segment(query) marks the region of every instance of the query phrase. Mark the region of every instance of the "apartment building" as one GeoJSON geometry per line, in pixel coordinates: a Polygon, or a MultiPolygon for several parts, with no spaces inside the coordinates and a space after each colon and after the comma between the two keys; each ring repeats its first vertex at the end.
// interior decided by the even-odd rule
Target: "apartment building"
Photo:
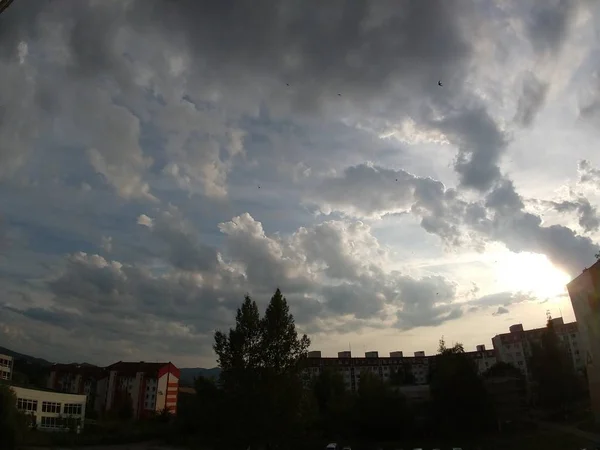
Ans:
{"type": "Polygon", "coordinates": [[[88,392],[90,396],[89,404],[100,414],[116,409],[127,403],[131,405],[134,418],[142,418],[161,411],[165,409],[172,413],[176,413],[180,372],[172,363],[125,362],[120,361],[106,367],[67,365],[53,365],[49,380],[49,387],[66,392],[82,394],[88,392]]]}
{"type": "Polygon", "coordinates": [[[577,321],[579,325],[583,350],[585,350],[585,364],[587,372],[592,408],[596,421],[600,424],[600,261],[598,261],[569,283],[567,287],[577,321]]]}
{"type": "Polygon", "coordinates": [[[100,413],[104,410],[106,394],[108,383],[108,372],[103,368],[86,364],[54,364],[51,369],[47,387],[60,392],[84,395],[86,395],[88,409],[100,413]]]}
{"type": "Polygon", "coordinates": [[[5,380],[11,380],[13,371],[13,359],[11,356],[0,354],[0,379],[5,380]]]}
{"type": "MultiPolygon", "coordinates": [[[[546,327],[524,330],[522,323],[509,327],[509,333],[500,334],[492,338],[492,343],[497,355],[498,361],[509,363],[521,370],[529,380],[531,376],[531,369],[529,366],[529,361],[532,355],[532,346],[541,342],[542,335],[546,331],[546,327]]],[[[584,370],[585,366],[585,351],[584,346],[581,341],[577,322],[564,323],[563,318],[556,318],[551,320],[560,341],[569,354],[574,368],[578,371],[584,370]]]]}
{"type": "MultiPolygon", "coordinates": [[[[310,351],[307,356],[303,376],[304,383],[308,385],[312,379],[325,370],[333,370],[341,373],[347,390],[356,391],[362,374],[369,372],[381,377],[385,381],[391,381],[396,373],[400,371],[405,374],[410,373],[414,381],[413,385],[427,385],[429,381],[429,375],[436,362],[435,355],[426,356],[424,351],[415,351],[413,356],[404,356],[403,351],[395,351],[384,357],[380,357],[377,351],[366,352],[364,357],[353,357],[350,351],[339,352],[337,357],[323,357],[320,351],[310,351]]],[[[476,351],[466,353],[474,362],[480,374],[496,363],[495,350],[486,350],[484,345],[478,345],[476,351]]]]}
{"type": "Polygon", "coordinates": [[[39,430],[55,431],[73,429],[78,431],[83,430],[86,405],[86,396],[78,394],[70,394],[49,390],[33,389],[15,386],[10,386],[17,398],[17,409],[27,415],[31,426],[36,426],[39,430]]]}

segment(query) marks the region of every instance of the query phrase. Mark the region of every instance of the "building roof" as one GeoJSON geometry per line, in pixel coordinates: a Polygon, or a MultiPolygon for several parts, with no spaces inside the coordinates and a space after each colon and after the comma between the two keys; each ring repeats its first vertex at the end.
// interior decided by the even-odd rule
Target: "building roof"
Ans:
{"type": "Polygon", "coordinates": [[[158,372],[165,366],[171,364],[170,362],[162,362],[148,363],[143,361],[139,362],[126,362],[120,361],[110,365],[106,369],[110,371],[118,371],[120,375],[130,375],[134,376],[139,372],[143,372],[148,375],[150,374],[154,375],[158,375],[158,372]]]}
{"type": "Polygon", "coordinates": [[[44,387],[32,386],[21,383],[17,383],[12,381],[2,381],[4,382],[0,384],[4,384],[9,386],[12,387],[37,391],[57,393],[66,394],[71,394],[58,390],[44,387]]]}
{"type": "Polygon", "coordinates": [[[53,372],[61,372],[80,375],[87,377],[103,377],[107,376],[107,372],[105,368],[100,367],[88,364],[80,364],[73,363],[69,364],[53,364],[50,370],[53,372]]]}

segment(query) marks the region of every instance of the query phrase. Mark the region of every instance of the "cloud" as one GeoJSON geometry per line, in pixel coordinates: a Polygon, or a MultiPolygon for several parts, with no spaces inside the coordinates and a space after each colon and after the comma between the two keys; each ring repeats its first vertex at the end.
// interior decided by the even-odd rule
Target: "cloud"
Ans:
{"type": "Polygon", "coordinates": [[[548,84],[543,82],[534,73],[528,73],[523,82],[521,95],[518,100],[517,111],[514,119],[517,124],[523,127],[527,127],[531,126],[537,114],[544,103],[548,88],[548,84]]]}
{"type": "Polygon", "coordinates": [[[491,315],[496,316],[507,314],[509,313],[509,310],[506,308],[501,306],[491,315]]]}
{"type": "Polygon", "coordinates": [[[536,297],[529,293],[504,291],[486,295],[474,300],[469,301],[470,306],[477,309],[483,308],[487,308],[495,306],[505,307],[511,305],[524,302],[534,301],[536,297]]]}
{"type": "MultiPolygon", "coordinates": [[[[598,90],[591,73],[595,63],[589,37],[597,20],[593,14],[581,14],[590,3],[562,0],[546,4],[464,3],[398,1],[332,1],[315,8],[310,2],[278,1],[107,0],[53,1],[18,0],[0,18],[0,178],[3,221],[0,230],[0,289],[4,292],[0,336],[33,352],[95,360],[177,358],[212,362],[211,335],[215,327],[227,326],[246,291],[264,303],[278,285],[290,300],[298,325],[325,340],[348,332],[392,330],[397,334],[416,327],[437,326],[475,314],[527,300],[523,293],[493,292],[479,270],[466,274],[458,263],[439,267],[440,256],[486,251],[497,242],[514,252],[529,251],[546,254],[556,266],[574,275],[594,259],[598,222],[594,196],[600,176],[582,152],[576,194],[558,200],[534,195],[522,161],[512,156],[541,148],[553,155],[565,152],[560,143],[578,140],[569,151],[594,147],[592,131],[571,128],[573,87],[592,86],[579,115],[592,118],[598,90]],[[556,214],[551,226],[530,210],[531,203],[549,205],[556,214]],[[566,43],[581,52],[581,66],[561,63],[566,43]],[[564,86],[557,87],[552,67],[564,70],[564,86]],[[576,214],[584,236],[566,226],[576,214]],[[553,139],[556,123],[561,124],[560,139],[553,139]]],[[[571,175],[564,172],[539,192],[551,192],[571,175]]]]}
{"type": "Polygon", "coordinates": [[[567,200],[559,202],[550,202],[556,211],[561,212],[576,212],[579,217],[579,224],[585,232],[596,232],[600,226],[600,219],[598,216],[598,212],[596,208],[590,204],[589,200],[583,197],[580,197],[575,200],[567,200]]]}
{"type": "Polygon", "coordinates": [[[361,222],[329,221],[308,228],[302,227],[286,238],[266,235],[261,223],[245,213],[219,225],[226,242],[222,254],[208,253],[196,244],[197,235],[185,226],[185,220],[172,209],[153,220],[150,237],[169,246],[161,261],[170,263],[159,270],[140,264],[128,264],[83,252],[74,253],[66,258],[63,269],[47,283],[53,297],[50,303],[17,306],[3,305],[6,310],[25,319],[57,328],[72,338],[94,330],[94,338],[106,341],[108,347],[124,341],[133,349],[139,340],[152,338],[161,326],[176,326],[180,332],[166,338],[162,345],[185,346],[179,351],[191,351],[194,342],[204,341],[214,328],[227,324],[244,294],[248,292],[264,304],[277,286],[290,300],[299,325],[318,331],[313,322],[317,316],[324,320],[323,327],[341,317],[356,319],[354,328],[381,326],[381,320],[393,321],[401,329],[436,325],[462,316],[461,307],[455,303],[457,297],[456,284],[441,276],[412,277],[395,271],[386,271],[384,262],[390,255],[371,233],[370,227],[361,222]]]}
{"type": "MultiPolygon", "coordinates": [[[[511,180],[503,179],[487,194],[484,201],[465,201],[456,190],[446,189],[442,183],[428,178],[417,177],[402,170],[396,171],[373,166],[348,167],[341,176],[326,178],[315,192],[315,201],[320,204],[321,211],[327,214],[333,211],[340,211],[352,214],[379,215],[395,212],[410,212],[421,220],[421,225],[427,232],[437,235],[449,246],[469,245],[479,249],[483,239],[501,242],[514,252],[529,251],[544,254],[558,267],[573,276],[580,272],[582,261],[591,260],[599,248],[590,238],[579,235],[569,228],[561,225],[543,226],[540,217],[526,211],[522,197],[517,193],[511,180]]],[[[589,214],[583,222],[587,225],[591,224],[589,214]]]]}

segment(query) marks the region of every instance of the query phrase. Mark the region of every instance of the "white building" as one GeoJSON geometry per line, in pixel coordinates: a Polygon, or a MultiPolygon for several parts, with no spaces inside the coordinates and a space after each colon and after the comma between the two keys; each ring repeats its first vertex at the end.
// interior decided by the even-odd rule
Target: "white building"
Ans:
{"type": "Polygon", "coordinates": [[[5,380],[11,380],[13,371],[13,359],[11,356],[0,354],[0,379],[5,380]]]}
{"type": "MultiPolygon", "coordinates": [[[[529,366],[529,360],[532,354],[532,346],[539,343],[546,327],[528,330],[524,330],[522,324],[518,324],[510,327],[509,332],[495,336],[492,340],[499,361],[508,363],[519,369],[525,374],[528,379],[531,375],[531,370],[529,366]]],[[[577,322],[573,322],[565,324],[562,318],[551,319],[556,333],[560,341],[567,352],[570,356],[574,367],[577,371],[582,371],[585,367],[586,363],[585,356],[585,350],[581,341],[577,322]]]]}
{"type": "Polygon", "coordinates": [[[70,394],[47,390],[42,390],[11,386],[17,398],[17,408],[31,417],[31,426],[35,425],[40,430],[58,431],[73,427],[79,430],[83,428],[84,423],[86,400],[86,395],[70,394]]]}

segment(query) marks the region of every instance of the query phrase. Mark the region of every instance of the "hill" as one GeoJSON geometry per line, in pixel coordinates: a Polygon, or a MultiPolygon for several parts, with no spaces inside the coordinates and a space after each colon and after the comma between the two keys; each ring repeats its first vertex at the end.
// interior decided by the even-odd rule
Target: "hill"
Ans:
{"type": "MultiPolygon", "coordinates": [[[[29,355],[19,353],[4,347],[0,347],[0,354],[4,354],[13,357],[15,361],[15,373],[23,373],[32,384],[46,383],[43,380],[53,363],[41,358],[34,357],[29,355]]],[[[195,378],[200,376],[217,379],[220,373],[220,368],[213,368],[209,369],[203,368],[180,368],[181,373],[181,377],[180,381],[183,386],[192,386],[195,378]]],[[[81,365],[93,365],[86,363],[81,363],[81,365]]]]}
{"type": "Polygon", "coordinates": [[[16,352],[4,347],[0,347],[0,354],[4,354],[13,357],[14,360],[20,360],[28,363],[35,364],[42,366],[48,366],[52,365],[52,363],[44,359],[34,357],[29,355],[23,354],[16,352]]]}
{"type": "Polygon", "coordinates": [[[184,386],[192,386],[195,378],[201,376],[206,378],[210,378],[217,379],[220,373],[220,368],[216,367],[211,369],[199,368],[181,368],[180,384],[184,386]]]}

